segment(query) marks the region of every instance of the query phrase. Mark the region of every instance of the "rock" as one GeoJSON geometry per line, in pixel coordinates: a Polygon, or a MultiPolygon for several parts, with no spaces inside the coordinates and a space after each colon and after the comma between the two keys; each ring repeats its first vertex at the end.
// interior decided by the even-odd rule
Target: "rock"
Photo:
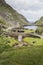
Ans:
{"type": "Polygon", "coordinates": [[[18,45],[18,43],[14,43],[13,47],[17,47],[18,45]]]}
{"type": "Polygon", "coordinates": [[[24,42],[23,45],[24,46],[28,46],[28,44],[24,42]]]}

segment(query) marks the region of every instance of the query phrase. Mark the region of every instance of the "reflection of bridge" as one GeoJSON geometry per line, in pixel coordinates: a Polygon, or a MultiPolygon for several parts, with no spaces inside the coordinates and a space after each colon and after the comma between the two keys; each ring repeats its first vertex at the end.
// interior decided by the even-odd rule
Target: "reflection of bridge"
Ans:
{"type": "Polygon", "coordinates": [[[43,26],[43,25],[35,24],[31,24],[29,25],[23,25],[23,27],[28,26],[43,26]]]}

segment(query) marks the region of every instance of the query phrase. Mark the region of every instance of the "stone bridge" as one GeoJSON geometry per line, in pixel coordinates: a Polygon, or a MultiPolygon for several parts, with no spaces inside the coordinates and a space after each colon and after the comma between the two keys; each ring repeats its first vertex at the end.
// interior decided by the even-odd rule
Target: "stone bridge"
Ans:
{"type": "Polygon", "coordinates": [[[15,38],[19,40],[17,41],[21,41],[20,42],[24,39],[23,38],[27,37],[31,36],[29,37],[39,38],[43,38],[43,36],[36,34],[32,33],[28,33],[18,32],[9,32],[5,33],[6,36],[10,36],[15,38]]]}

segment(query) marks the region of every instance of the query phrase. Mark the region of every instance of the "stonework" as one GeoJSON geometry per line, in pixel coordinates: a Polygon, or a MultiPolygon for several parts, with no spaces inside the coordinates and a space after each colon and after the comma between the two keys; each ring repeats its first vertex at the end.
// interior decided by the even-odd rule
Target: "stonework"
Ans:
{"type": "Polygon", "coordinates": [[[22,35],[18,35],[18,41],[21,42],[22,40],[22,35]]]}

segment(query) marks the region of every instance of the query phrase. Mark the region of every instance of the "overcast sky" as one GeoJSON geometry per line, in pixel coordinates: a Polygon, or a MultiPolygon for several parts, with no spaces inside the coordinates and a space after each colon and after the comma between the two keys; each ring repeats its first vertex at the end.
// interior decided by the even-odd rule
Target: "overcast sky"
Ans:
{"type": "Polygon", "coordinates": [[[43,16],[43,0],[7,0],[5,1],[9,4],[20,13],[24,15],[27,19],[28,20],[31,22],[33,22],[37,20],[42,16],[43,16]]]}

